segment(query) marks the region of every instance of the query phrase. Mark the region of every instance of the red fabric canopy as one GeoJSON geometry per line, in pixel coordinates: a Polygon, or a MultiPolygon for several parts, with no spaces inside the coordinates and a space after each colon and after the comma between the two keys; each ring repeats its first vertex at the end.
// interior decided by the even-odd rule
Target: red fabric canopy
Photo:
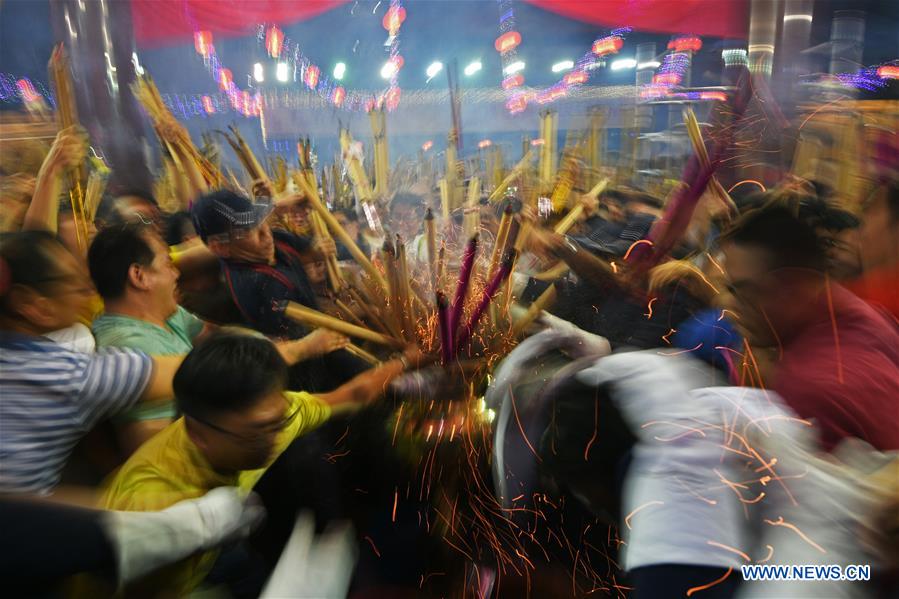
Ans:
{"type": "Polygon", "coordinates": [[[210,30],[215,35],[230,37],[251,34],[259,23],[269,23],[290,24],[311,18],[344,4],[347,0],[131,0],[135,37],[138,46],[143,48],[163,46],[172,43],[183,43],[191,39],[195,30],[210,30]]]}
{"type": "Polygon", "coordinates": [[[714,37],[733,38],[746,38],[748,30],[748,0],[526,0],[539,7],[573,19],[609,27],[629,26],[638,31],[672,33],[689,33],[714,37]]]}

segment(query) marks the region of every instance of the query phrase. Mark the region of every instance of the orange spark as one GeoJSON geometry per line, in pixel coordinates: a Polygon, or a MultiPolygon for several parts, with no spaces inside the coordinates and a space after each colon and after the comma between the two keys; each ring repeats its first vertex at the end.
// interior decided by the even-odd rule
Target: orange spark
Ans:
{"type": "Polygon", "coordinates": [[[734,569],[729,567],[727,571],[724,575],[710,583],[688,589],[686,593],[687,597],[689,597],[696,592],[698,592],[712,587],[722,582],[727,579],[734,569]]]}
{"type": "Polygon", "coordinates": [[[631,252],[637,245],[644,244],[648,244],[649,246],[653,246],[653,242],[649,240],[645,239],[641,239],[634,242],[628,249],[625,254],[623,258],[624,261],[627,261],[629,256],[631,252]]]}
{"type": "Polygon", "coordinates": [[[758,563],[764,563],[771,559],[771,557],[773,557],[774,552],[774,548],[770,545],[765,545],[768,549],[768,554],[764,559],[757,562],[758,563]]]}
{"type": "Polygon", "coordinates": [[[626,516],[625,521],[626,526],[631,529],[630,521],[633,516],[638,512],[649,506],[654,505],[664,505],[664,502],[656,500],[648,502],[634,509],[631,513],[626,516]]]}
{"type": "Polygon", "coordinates": [[[403,409],[406,404],[402,403],[399,409],[397,414],[397,418],[393,434],[392,445],[396,446],[395,445],[396,436],[402,413],[403,409]]]}
{"type": "Polygon", "coordinates": [[[648,311],[649,312],[643,315],[648,319],[652,318],[653,311],[652,306],[655,301],[657,301],[657,298],[653,297],[655,298],[650,299],[647,306],[648,311]]]}
{"type": "Polygon", "coordinates": [[[373,541],[370,536],[365,536],[363,540],[367,540],[376,556],[380,558],[381,557],[380,553],[375,545],[373,541]]]}
{"type": "Polygon", "coordinates": [[[705,502],[710,505],[718,505],[716,500],[709,499],[701,495],[692,489],[678,477],[674,476],[675,480],[686,490],[692,495],[705,502]]]}
{"type": "Polygon", "coordinates": [[[701,342],[694,347],[690,349],[681,350],[672,352],[657,352],[659,355],[674,356],[692,352],[697,350],[703,346],[703,342],[701,342]]]}
{"type": "Polygon", "coordinates": [[[782,516],[776,521],[766,519],[763,521],[773,526],[784,526],[797,533],[803,540],[822,553],[827,553],[826,550],[814,542],[793,524],[784,521],[782,516]]]}
{"type": "Polygon", "coordinates": [[[537,461],[542,463],[542,459],[533,447],[525,433],[518,414],[517,409],[515,402],[514,395],[510,390],[510,395],[511,403],[516,422],[523,439],[537,460],[537,461]]]}
{"type": "Polygon", "coordinates": [[[756,185],[760,188],[762,192],[765,192],[766,190],[765,186],[760,182],[756,180],[749,179],[743,180],[738,182],[726,191],[729,193],[739,186],[747,183],[751,183],[756,185]]]}
{"type": "Polygon", "coordinates": [[[392,522],[396,522],[396,513],[398,501],[398,490],[395,486],[395,493],[392,511],[392,522]]]}
{"type": "Polygon", "coordinates": [[[732,547],[719,543],[707,539],[707,544],[713,546],[721,548],[736,554],[744,558],[748,562],[752,562],[748,555],[741,551],[732,547]]]}
{"type": "Polygon", "coordinates": [[[598,422],[599,402],[598,395],[595,401],[594,430],[594,432],[591,438],[585,448],[584,454],[584,458],[585,462],[588,461],[588,457],[590,449],[592,445],[595,441],[597,437],[598,433],[598,422]]]}

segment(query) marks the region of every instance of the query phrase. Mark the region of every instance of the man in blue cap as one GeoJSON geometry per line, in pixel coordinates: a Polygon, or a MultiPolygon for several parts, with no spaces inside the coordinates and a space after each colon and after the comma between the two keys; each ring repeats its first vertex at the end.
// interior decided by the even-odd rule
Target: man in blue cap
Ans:
{"type": "MultiPolygon", "coordinates": [[[[268,201],[253,201],[230,190],[217,190],[198,199],[192,207],[191,213],[196,231],[208,248],[220,258],[226,286],[247,325],[271,337],[295,339],[308,333],[303,326],[284,316],[283,307],[288,300],[318,310],[316,296],[303,267],[303,259],[314,258],[321,259],[336,253],[336,246],[331,239],[312,240],[270,227],[267,220],[274,206],[268,201]]],[[[309,391],[329,391],[365,369],[365,364],[342,349],[322,359],[321,369],[307,362],[301,369],[293,369],[291,386],[309,391]]]]}

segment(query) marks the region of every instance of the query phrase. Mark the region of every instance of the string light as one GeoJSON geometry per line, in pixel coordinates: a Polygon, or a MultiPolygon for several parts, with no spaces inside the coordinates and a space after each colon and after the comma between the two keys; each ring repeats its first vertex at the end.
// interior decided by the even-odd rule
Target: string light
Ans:
{"type": "Polygon", "coordinates": [[[551,69],[553,73],[556,73],[569,70],[574,67],[574,61],[570,60],[565,60],[556,63],[552,65],[551,69]]]}
{"type": "Polygon", "coordinates": [[[436,62],[431,63],[426,70],[426,74],[429,80],[438,74],[443,68],[443,64],[438,61],[434,61],[436,62]]]}
{"type": "Polygon", "coordinates": [[[473,61],[465,67],[464,71],[463,71],[466,76],[471,76],[482,69],[482,63],[479,61],[473,61]]]}
{"type": "Polygon", "coordinates": [[[278,62],[276,68],[276,77],[278,81],[283,82],[287,82],[289,77],[289,73],[288,66],[286,62],[278,62]]]}

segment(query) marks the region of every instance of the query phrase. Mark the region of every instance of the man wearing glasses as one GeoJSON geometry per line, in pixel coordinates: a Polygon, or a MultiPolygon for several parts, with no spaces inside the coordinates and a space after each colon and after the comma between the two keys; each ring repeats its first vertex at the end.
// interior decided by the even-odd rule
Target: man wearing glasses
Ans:
{"type": "MultiPolygon", "coordinates": [[[[388,383],[407,369],[419,366],[425,357],[413,346],[400,356],[362,374],[330,393],[314,395],[304,392],[294,393],[285,391],[288,374],[287,366],[274,345],[264,338],[228,332],[217,332],[193,349],[175,375],[174,386],[177,406],[183,416],[139,448],[114,477],[105,494],[102,508],[132,511],[156,511],[187,498],[198,497],[219,486],[235,486],[247,491],[256,487],[265,505],[280,502],[290,490],[287,485],[266,485],[275,497],[269,497],[256,485],[274,462],[278,460],[272,475],[284,466],[279,458],[296,439],[324,422],[333,411],[358,407],[375,400],[388,383]]],[[[209,552],[179,563],[147,581],[154,591],[171,591],[171,596],[185,596],[205,578],[216,559],[216,552],[209,552]]],[[[313,489],[310,473],[291,471],[288,476],[308,478],[313,489]]]]}

